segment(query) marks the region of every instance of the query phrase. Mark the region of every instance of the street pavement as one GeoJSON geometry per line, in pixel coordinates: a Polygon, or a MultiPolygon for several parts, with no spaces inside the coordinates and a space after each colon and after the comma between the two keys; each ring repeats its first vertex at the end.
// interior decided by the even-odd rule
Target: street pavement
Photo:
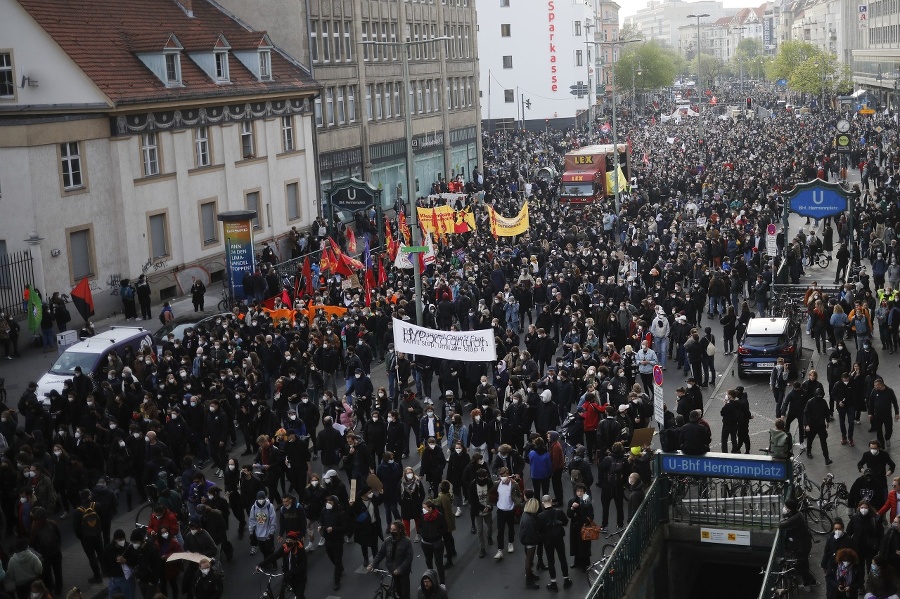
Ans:
{"type": "MultiPolygon", "coordinates": [[[[524,550],[517,540],[514,552],[495,562],[489,549],[487,557],[479,559],[476,537],[469,532],[468,507],[464,507],[462,516],[457,519],[456,543],[459,556],[447,575],[450,597],[485,597],[490,593],[499,598],[514,597],[524,589],[524,550]]],[[[775,410],[766,375],[752,375],[743,380],[736,378],[736,355],[723,356],[720,351],[716,357],[717,382],[704,391],[707,418],[713,430],[713,449],[718,449],[721,427],[719,411],[726,390],[742,384],[748,395],[754,417],[750,424],[752,452],[756,453],[768,444],[768,430],[773,426],[775,410]]],[[[346,544],[344,562],[346,571],[341,590],[332,591],[332,567],[322,547],[310,554],[307,596],[314,598],[368,597],[374,595],[378,582],[376,576],[364,572],[358,545],[346,544]]],[[[841,446],[838,425],[835,421],[829,427],[829,447],[834,464],[826,468],[818,446],[813,459],[803,458],[813,480],[821,480],[828,471],[849,486],[858,475],[855,465],[866,449],[867,432],[856,433],[857,447],[841,446]]],[[[14,407],[29,381],[39,379],[55,358],[55,354],[42,354],[41,350],[25,346],[28,339],[27,328],[23,326],[20,351],[23,357],[10,361],[0,360],[0,377],[5,377],[9,404],[14,407]]],[[[259,556],[250,557],[248,541],[238,541],[233,519],[229,537],[236,547],[233,562],[223,564],[226,572],[226,597],[261,595],[266,578],[252,573],[259,556]]],[[[105,593],[104,585],[90,585],[87,581],[91,574],[84,554],[72,531],[70,519],[60,522],[63,533],[65,590],[77,585],[89,596],[105,593]]],[[[810,351],[813,339],[803,333],[803,371],[810,364],[824,375],[827,356],[810,351]]],[[[665,373],[664,387],[666,402],[674,408],[676,388],[684,384],[684,379],[673,364],[665,373]]],[[[889,387],[900,388],[900,370],[886,352],[881,351],[881,373],[889,387]]],[[[815,280],[828,285],[833,281],[836,260],[828,268],[808,267],[801,283],[808,284],[815,280]]],[[[134,527],[137,509],[126,511],[123,500],[112,528],[123,528],[128,534],[134,527]]],[[[583,572],[572,571],[574,584],[570,596],[584,596],[589,586],[583,572]]],[[[420,545],[416,544],[413,571],[414,590],[426,566],[420,545]]],[[[373,365],[372,379],[375,387],[387,384],[384,364],[373,365]]],[[[188,297],[171,302],[176,316],[193,311],[188,297]]],[[[120,315],[94,323],[98,332],[124,323],[120,315]]],[[[821,584],[823,575],[817,567],[824,544],[816,544],[810,560],[821,584]]],[[[717,339],[721,339],[721,326],[716,318],[703,321],[703,326],[711,326],[717,339]]],[[[791,215],[790,238],[804,222],[803,218],[791,215]]],[[[148,322],[127,323],[156,330],[160,324],[154,319],[148,322]]],[[[599,488],[591,490],[596,512],[600,511],[599,488]]],[[[808,597],[824,596],[824,584],[820,585],[808,597]]],[[[595,560],[601,545],[607,541],[601,537],[594,547],[595,560]]],[[[541,572],[541,587],[549,581],[548,572],[541,572]]],[[[219,292],[211,287],[207,294],[211,301],[219,292]]],[[[321,463],[313,462],[313,469],[321,473],[321,463]]],[[[218,482],[208,466],[206,475],[218,482]]],[[[4,539],[7,550],[11,550],[11,539],[4,539]]],[[[244,445],[238,442],[235,455],[244,445]]],[[[876,339],[874,346],[880,350],[880,341],[876,339]]]]}

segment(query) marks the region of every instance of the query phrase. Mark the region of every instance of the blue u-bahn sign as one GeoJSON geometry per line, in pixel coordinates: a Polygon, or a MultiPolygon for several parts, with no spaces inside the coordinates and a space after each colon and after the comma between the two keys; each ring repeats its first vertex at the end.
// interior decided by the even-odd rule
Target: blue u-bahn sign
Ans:
{"type": "Polygon", "coordinates": [[[786,460],[778,460],[763,456],[755,457],[726,454],[709,453],[699,456],[665,453],[660,455],[660,466],[663,473],[705,477],[748,479],[755,480],[786,481],[790,476],[789,465],[786,460]]]}
{"type": "Polygon", "coordinates": [[[817,180],[796,185],[786,196],[789,201],[790,210],[802,216],[818,219],[837,215],[848,210],[849,204],[849,194],[840,184],[817,180]]]}

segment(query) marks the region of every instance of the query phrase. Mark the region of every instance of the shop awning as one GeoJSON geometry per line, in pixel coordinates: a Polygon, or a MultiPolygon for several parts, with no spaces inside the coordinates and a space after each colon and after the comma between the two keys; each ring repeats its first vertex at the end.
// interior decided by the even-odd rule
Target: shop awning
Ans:
{"type": "Polygon", "coordinates": [[[863,89],[860,89],[851,94],[851,97],[855,99],[867,93],[867,90],[863,89]]]}

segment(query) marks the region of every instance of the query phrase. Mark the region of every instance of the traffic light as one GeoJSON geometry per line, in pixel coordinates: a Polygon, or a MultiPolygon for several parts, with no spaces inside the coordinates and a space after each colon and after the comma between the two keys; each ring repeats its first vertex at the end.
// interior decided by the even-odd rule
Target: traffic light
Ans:
{"type": "Polygon", "coordinates": [[[747,110],[751,110],[752,108],[752,99],[751,97],[747,97],[746,100],[746,104],[747,110]]]}
{"type": "Polygon", "coordinates": [[[525,102],[525,107],[528,109],[532,108],[531,107],[531,101],[530,99],[526,99],[525,102]]]}

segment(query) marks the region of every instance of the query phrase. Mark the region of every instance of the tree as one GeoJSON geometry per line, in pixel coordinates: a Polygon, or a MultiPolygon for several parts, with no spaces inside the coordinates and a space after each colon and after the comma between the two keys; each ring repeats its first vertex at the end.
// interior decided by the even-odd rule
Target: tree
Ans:
{"type": "Polygon", "coordinates": [[[794,69],[788,81],[790,88],[799,92],[817,95],[832,94],[837,90],[847,88],[847,82],[850,78],[850,71],[848,66],[838,61],[836,55],[823,52],[819,52],[816,56],[809,57],[794,69]]]}
{"type": "Polygon", "coordinates": [[[767,66],[767,76],[772,80],[784,79],[789,80],[797,68],[809,59],[821,55],[822,51],[816,46],[808,42],[802,41],[786,41],[779,45],[779,50],[777,55],[774,60],[767,66]]]}
{"type": "Polygon", "coordinates": [[[656,42],[652,41],[638,44],[632,44],[625,46],[615,66],[615,76],[619,89],[629,89],[633,79],[635,88],[640,90],[655,89],[671,86],[678,71],[678,61],[675,53],[656,42]]]}

